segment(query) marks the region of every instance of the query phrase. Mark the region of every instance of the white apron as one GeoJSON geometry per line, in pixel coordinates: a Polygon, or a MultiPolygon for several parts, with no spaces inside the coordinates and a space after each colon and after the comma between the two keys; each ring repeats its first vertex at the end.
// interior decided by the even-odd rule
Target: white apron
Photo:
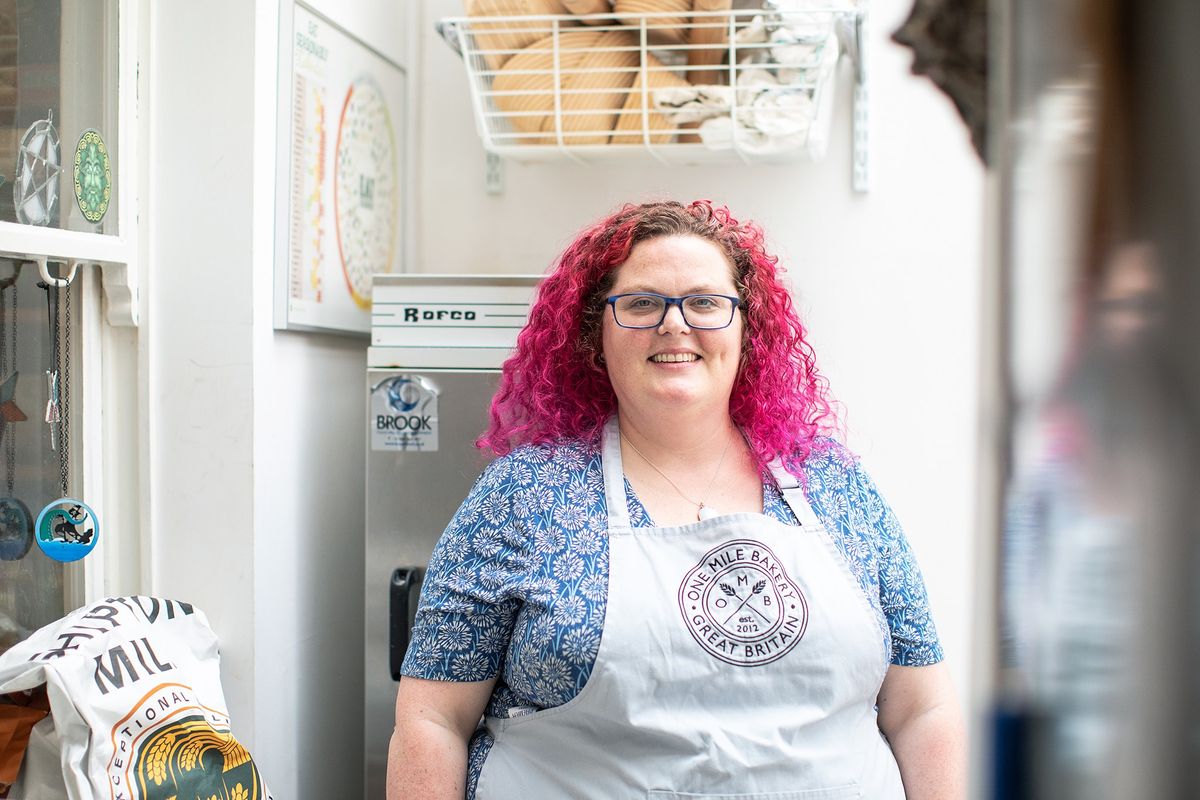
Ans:
{"type": "Polygon", "coordinates": [[[564,705],[509,719],[487,718],[486,725],[494,739],[477,784],[477,800],[564,798],[587,800],[708,798],[726,800],[840,800],[844,798],[903,800],[904,793],[895,759],[877,727],[874,703],[889,662],[874,612],[845,561],[809,506],[796,479],[776,464],[771,470],[802,527],[786,526],[762,514],[743,512],[674,527],[630,527],[616,418],[605,429],[602,454],[610,540],[609,592],[601,642],[591,676],[579,694],[564,705]]]}

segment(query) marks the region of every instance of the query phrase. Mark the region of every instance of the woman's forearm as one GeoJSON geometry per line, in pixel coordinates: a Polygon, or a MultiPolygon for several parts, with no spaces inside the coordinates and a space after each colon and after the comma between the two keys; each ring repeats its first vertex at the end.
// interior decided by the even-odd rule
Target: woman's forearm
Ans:
{"type": "Polygon", "coordinates": [[[965,726],[945,662],[926,666],[912,667],[893,665],[889,668],[877,699],[879,727],[888,739],[900,770],[907,800],[965,800],[967,793],[967,768],[965,726]]]}
{"type": "Polygon", "coordinates": [[[965,800],[967,793],[967,777],[965,737],[961,717],[956,707],[935,707],[913,717],[889,736],[889,741],[899,766],[907,800],[965,800]]]}
{"type": "Polygon", "coordinates": [[[430,800],[464,800],[467,765],[467,744],[458,733],[430,720],[416,720],[397,725],[393,732],[389,747],[387,783],[387,800],[404,800],[417,797],[430,800]]]}
{"type": "Polygon", "coordinates": [[[406,676],[401,679],[397,693],[395,725],[389,747],[387,782],[387,800],[418,798],[425,800],[463,800],[465,794],[468,742],[479,723],[483,711],[497,678],[475,682],[430,681],[406,676]]]}

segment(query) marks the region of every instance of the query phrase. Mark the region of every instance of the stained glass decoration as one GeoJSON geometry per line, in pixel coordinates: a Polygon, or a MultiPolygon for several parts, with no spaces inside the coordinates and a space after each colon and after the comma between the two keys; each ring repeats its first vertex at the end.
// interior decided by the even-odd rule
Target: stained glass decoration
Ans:
{"type": "Polygon", "coordinates": [[[86,129],[76,145],[73,171],[75,196],[81,212],[90,223],[97,224],[102,220],[108,209],[112,191],[112,176],[110,156],[104,141],[99,132],[93,129],[86,129]]]}
{"type": "Polygon", "coordinates": [[[25,224],[44,226],[51,222],[58,202],[58,180],[61,167],[61,155],[59,135],[53,123],[53,112],[48,110],[47,117],[33,123],[26,131],[19,145],[17,170],[14,182],[14,206],[18,221],[25,224]]]}

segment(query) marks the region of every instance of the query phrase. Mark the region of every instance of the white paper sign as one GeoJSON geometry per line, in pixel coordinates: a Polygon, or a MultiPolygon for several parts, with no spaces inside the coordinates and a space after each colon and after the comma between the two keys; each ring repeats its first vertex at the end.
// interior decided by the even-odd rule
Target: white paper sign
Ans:
{"type": "Polygon", "coordinates": [[[292,59],[290,169],[285,325],[366,333],[370,329],[371,275],[399,269],[402,225],[402,115],[404,103],[404,72],[396,65],[317,14],[297,4],[295,8],[292,59]]]}

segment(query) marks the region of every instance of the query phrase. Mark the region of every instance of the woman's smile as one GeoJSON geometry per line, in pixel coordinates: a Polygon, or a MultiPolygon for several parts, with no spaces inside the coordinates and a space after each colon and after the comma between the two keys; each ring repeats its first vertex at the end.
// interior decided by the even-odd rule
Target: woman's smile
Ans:
{"type": "Polygon", "coordinates": [[[675,351],[670,351],[656,354],[650,357],[650,361],[657,364],[689,364],[701,360],[701,356],[693,352],[683,351],[679,352],[675,351]]]}

